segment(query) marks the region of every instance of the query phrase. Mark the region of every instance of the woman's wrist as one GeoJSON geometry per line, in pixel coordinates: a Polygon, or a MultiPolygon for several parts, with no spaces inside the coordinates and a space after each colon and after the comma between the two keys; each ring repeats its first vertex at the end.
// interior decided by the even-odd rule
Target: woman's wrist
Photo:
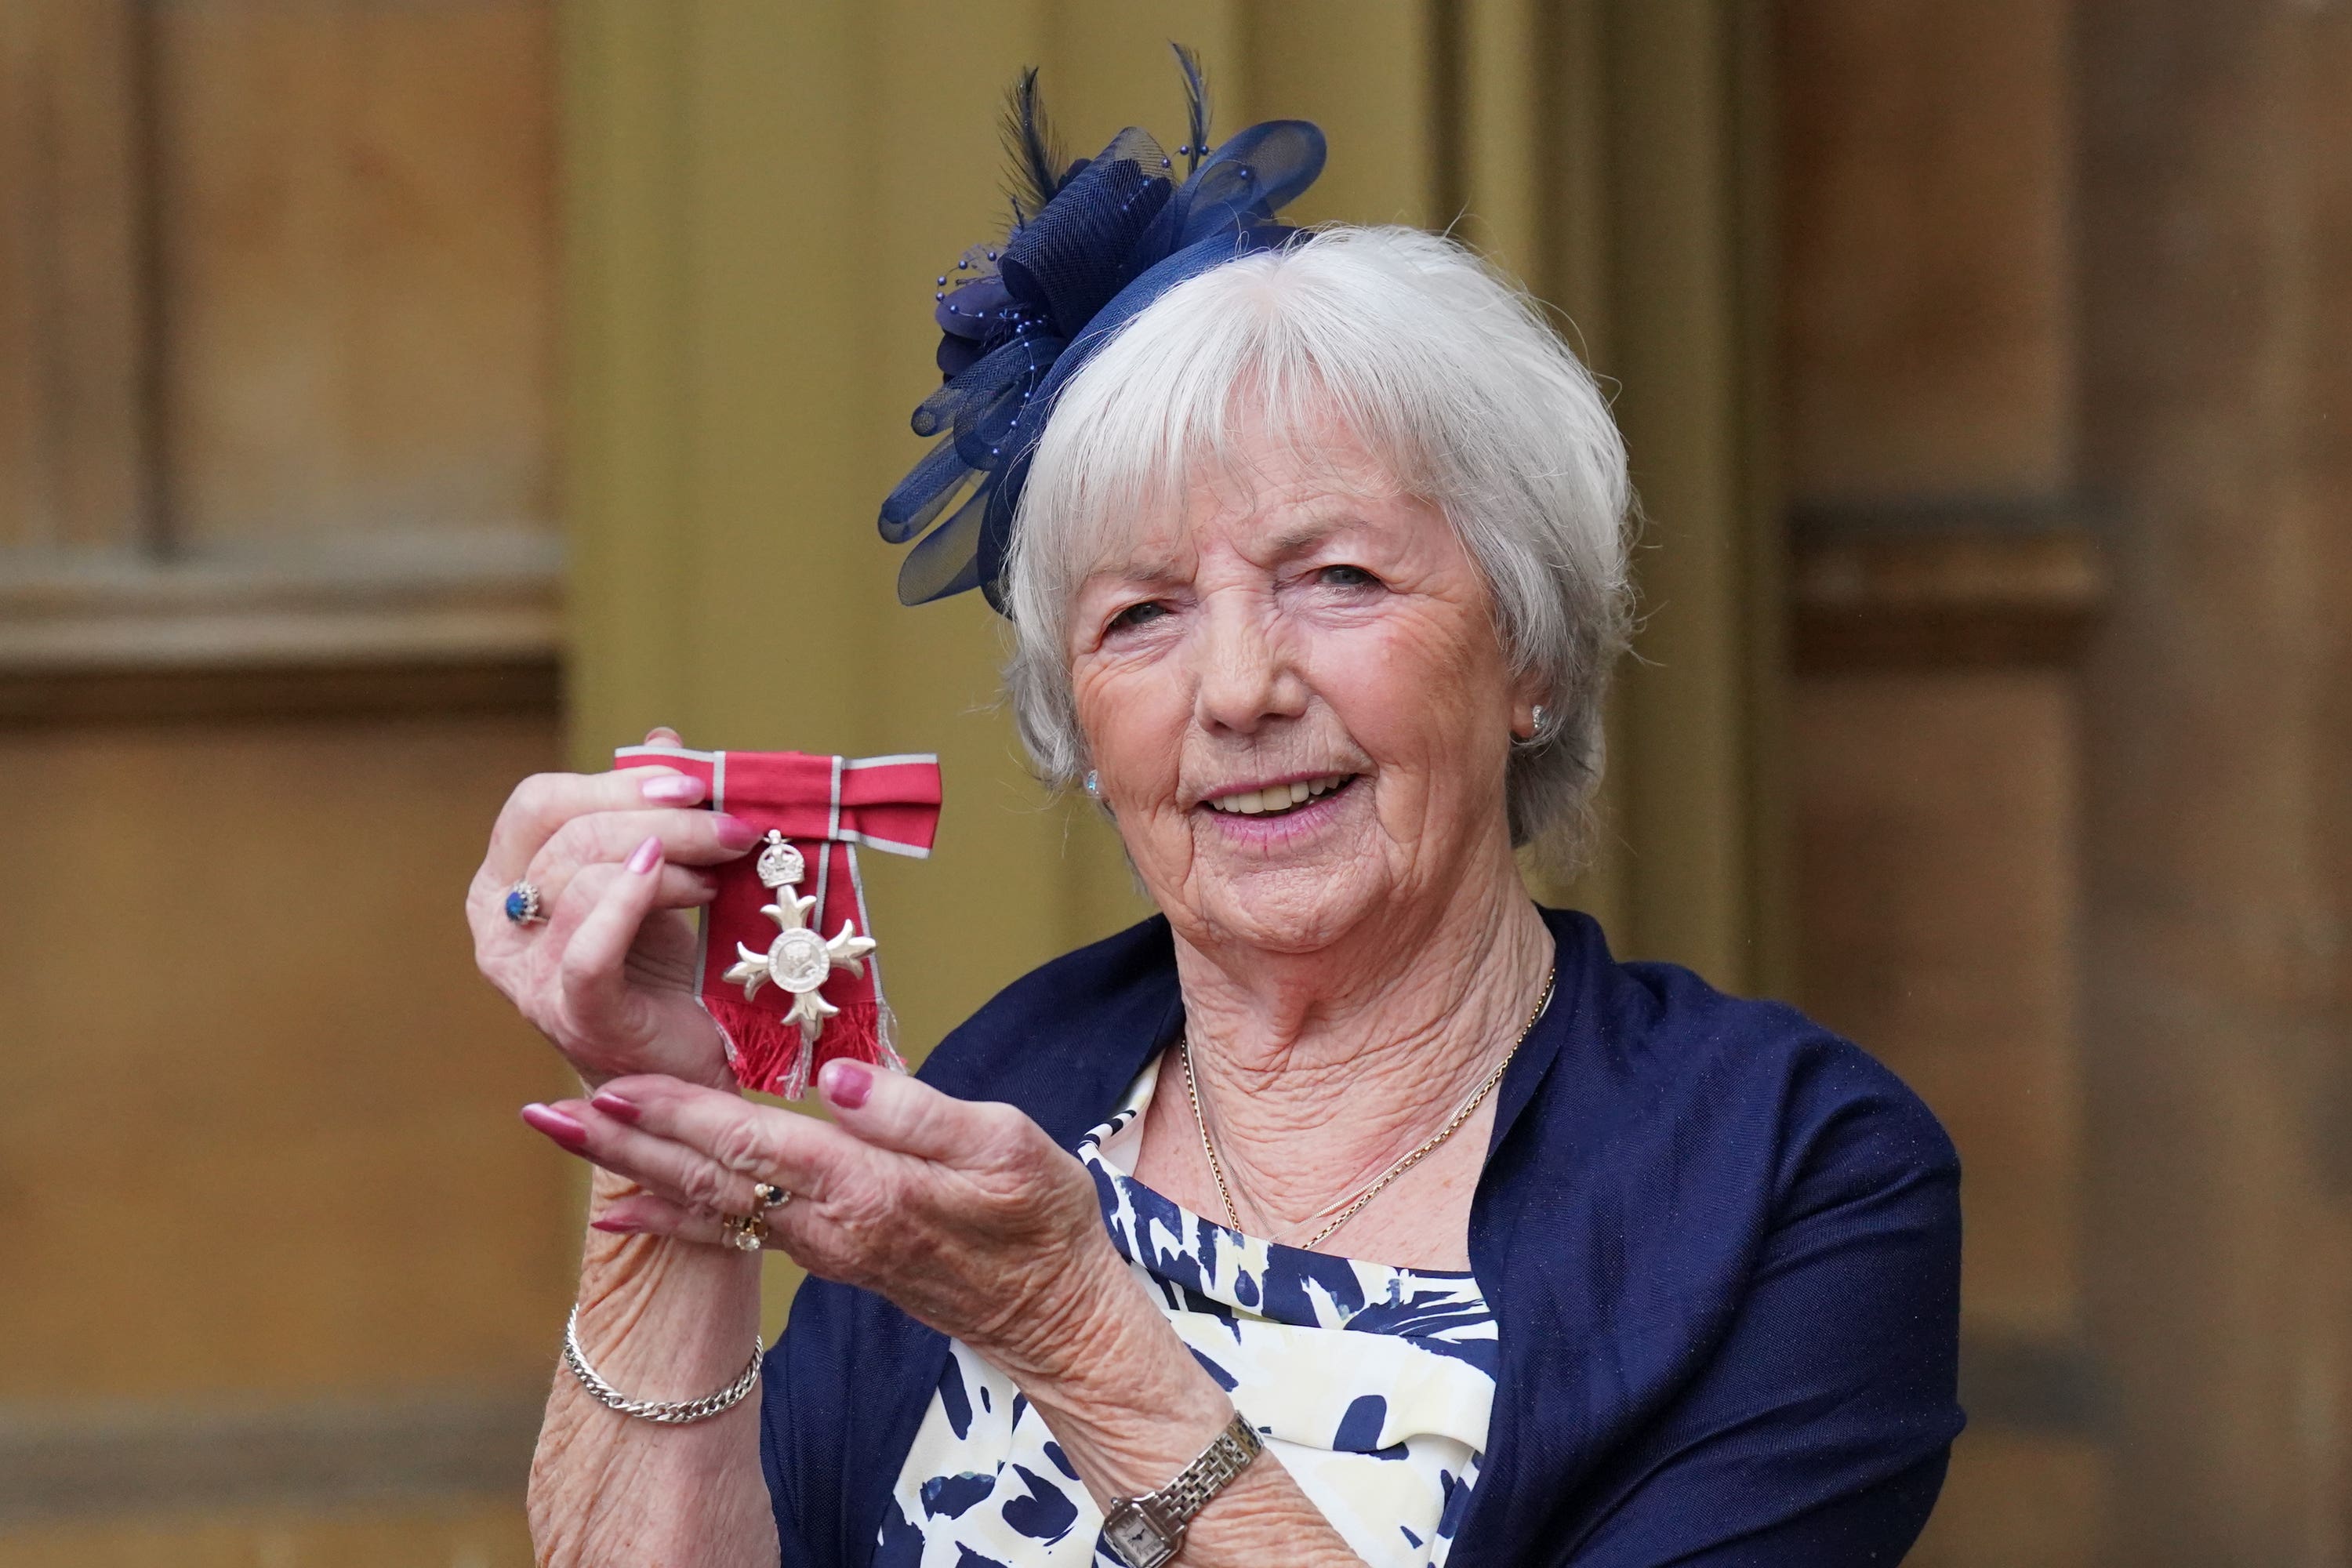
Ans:
{"type": "Polygon", "coordinates": [[[630,1068],[614,1071],[604,1071],[585,1067],[575,1061],[570,1063],[582,1088],[581,1098],[592,1098],[599,1090],[616,1079],[653,1070],[665,1070],[681,1081],[723,1092],[740,1093],[740,1088],[731,1067],[723,1057],[704,1071],[630,1068]]]}
{"type": "Polygon", "coordinates": [[[760,1256],[661,1236],[609,1233],[593,1227],[593,1220],[614,1204],[641,1190],[625,1179],[599,1170],[592,1184],[578,1300],[580,1339],[597,1366],[634,1394],[656,1400],[708,1394],[714,1374],[739,1370],[745,1346],[759,1328],[760,1256]]]}
{"type": "Polygon", "coordinates": [[[1029,1314],[1019,1349],[992,1351],[975,1345],[1004,1371],[1052,1429],[1066,1454],[1100,1500],[1143,1494],[1165,1485],[1222,1432],[1234,1412],[1230,1396],[1204,1370],[1105,1237],[1100,1257],[1066,1276],[1067,1285],[1046,1308],[1029,1314]]]}
{"type": "Polygon", "coordinates": [[[627,1200],[647,1194],[645,1186],[600,1167],[593,1168],[586,1215],[590,1234],[583,1247],[583,1298],[587,1280],[609,1274],[616,1285],[647,1270],[669,1268],[675,1263],[699,1269],[724,1264],[724,1272],[741,1273],[756,1278],[760,1270],[759,1254],[674,1237],[645,1233],[633,1224],[609,1228],[599,1223],[627,1200]]]}

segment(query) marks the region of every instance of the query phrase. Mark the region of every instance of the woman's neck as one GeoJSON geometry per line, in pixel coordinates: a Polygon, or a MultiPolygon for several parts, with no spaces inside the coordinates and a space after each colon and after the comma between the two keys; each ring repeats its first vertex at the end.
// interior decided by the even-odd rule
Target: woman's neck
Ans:
{"type": "MultiPolygon", "coordinates": [[[[1187,1037],[1206,1123],[1245,1224],[1266,1225],[1286,1238],[1333,1205],[1342,1204],[1446,1122],[1521,1034],[1552,963],[1552,939],[1507,856],[1493,874],[1462,879],[1439,907],[1388,910],[1331,947],[1308,954],[1204,951],[1180,939],[1176,948],[1187,1013],[1187,1037]]],[[[1178,1079],[1164,1079],[1163,1104],[1190,1121],[1178,1079]]]]}

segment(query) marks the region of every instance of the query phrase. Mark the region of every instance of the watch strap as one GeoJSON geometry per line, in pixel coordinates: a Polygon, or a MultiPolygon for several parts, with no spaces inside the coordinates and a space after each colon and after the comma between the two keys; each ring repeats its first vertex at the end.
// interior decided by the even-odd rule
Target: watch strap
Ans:
{"type": "Polygon", "coordinates": [[[1238,1410],[1223,1430],[1183,1470],[1159,1490],[1133,1500],[1117,1500],[1107,1519],[1111,1544],[1133,1568],[1155,1568],[1176,1555],[1190,1521],[1247,1467],[1263,1448],[1262,1439],[1238,1410]],[[1136,1524],[1148,1522],[1156,1540],[1139,1555],[1129,1547],[1136,1524]]]}
{"type": "Polygon", "coordinates": [[[1238,1411],[1223,1431],[1180,1475],[1148,1499],[1159,1514],[1181,1529],[1226,1485],[1235,1479],[1262,1449],[1262,1440],[1238,1411]]]}

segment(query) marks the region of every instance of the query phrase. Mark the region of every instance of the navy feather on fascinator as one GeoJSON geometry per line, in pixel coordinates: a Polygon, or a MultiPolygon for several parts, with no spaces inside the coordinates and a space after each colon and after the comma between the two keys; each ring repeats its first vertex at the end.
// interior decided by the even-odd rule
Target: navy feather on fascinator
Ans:
{"type": "Polygon", "coordinates": [[[1144,130],[1123,130],[1098,156],[1062,164],[1042,112],[1034,68],[1024,73],[1011,96],[1006,137],[1015,163],[1013,225],[1003,244],[968,251],[936,295],[943,385],[915,409],[911,427],[937,442],[883,502],[879,531],[893,544],[916,541],[898,574],[900,602],[921,604],[980,587],[997,610],[1015,510],[1034,447],[1060,389],[1114,332],[1175,284],[1244,254],[1281,246],[1297,231],[1275,222],[1275,214],[1313,183],[1325,163],[1325,138],[1312,122],[1279,120],[1253,126],[1209,150],[1207,97],[1196,58],[1180,46],[1175,51],[1187,86],[1190,141],[1178,148],[1184,174],[1144,130]]]}

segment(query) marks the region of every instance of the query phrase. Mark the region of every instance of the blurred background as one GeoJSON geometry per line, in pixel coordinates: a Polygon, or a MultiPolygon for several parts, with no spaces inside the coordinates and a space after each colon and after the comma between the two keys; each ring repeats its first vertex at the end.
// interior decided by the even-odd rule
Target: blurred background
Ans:
{"type": "Polygon", "coordinates": [[[1559,308],[1614,391],[1650,521],[1639,564],[1647,617],[1617,710],[1602,846],[1570,898],[1602,915],[1622,953],[1684,960],[1726,986],[1791,997],[1894,1064],[1943,1115],[1968,1166],[1964,1395],[1973,1415],[1919,1564],[2352,1565],[2352,3],[2298,0],[1199,0],[1180,9],[1097,0],[5,0],[0,4],[0,1564],[503,1565],[528,1562],[520,1483],[570,1289],[581,1173],[513,1117],[563,1080],[473,971],[458,905],[491,816],[520,774],[598,760],[657,721],[705,745],[943,753],[950,802],[934,860],[868,860],[896,1001],[919,1047],[1025,968],[1139,912],[1108,831],[1029,784],[993,697],[998,634],[977,599],[901,612],[872,512],[915,448],[905,416],[930,384],[932,277],[1002,220],[997,106],[1017,67],[1036,62],[1074,154],[1134,121],[1181,136],[1171,33],[1204,52],[1224,130],[1278,114],[1320,120],[1334,158],[1299,216],[1455,226],[1559,308]]]}

